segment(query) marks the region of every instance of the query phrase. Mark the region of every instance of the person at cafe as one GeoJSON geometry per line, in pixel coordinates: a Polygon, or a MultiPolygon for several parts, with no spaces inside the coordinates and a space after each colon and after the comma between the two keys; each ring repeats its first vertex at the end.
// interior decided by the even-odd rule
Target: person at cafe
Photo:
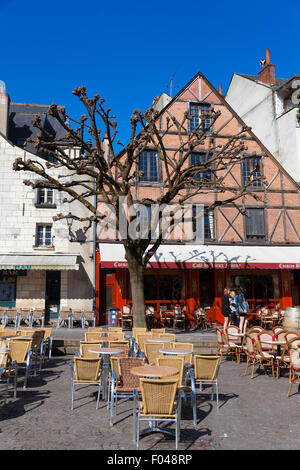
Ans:
{"type": "Polygon", "coordinates": [[[229,323],[230,314],[229,295],[229,289],[227,288],[224,289],[224,294],[222,298],[221,310],[224,317],[224,321],[223,328],[224,333],[225,333],[229,323]]]}
{"type": "Polygon", "coordinates": [[[236,295],[235,291],[231,290],[229,294],[229,299],[230,317],[230,324],[238,326],[239,322],[238,311],[237,313],[236,295]]]}
{"type": "Polygon", "coordinates": [[[241,287],[240,287],[237,293],[236,302],[237,306],[237,310],[239,317],[239,328],[241,333],[245,333],[246,332],[247,322],[248,324],[247,316],[249,311],[249,307],[248,303],[245,298],[245,290],[241,287]]]}

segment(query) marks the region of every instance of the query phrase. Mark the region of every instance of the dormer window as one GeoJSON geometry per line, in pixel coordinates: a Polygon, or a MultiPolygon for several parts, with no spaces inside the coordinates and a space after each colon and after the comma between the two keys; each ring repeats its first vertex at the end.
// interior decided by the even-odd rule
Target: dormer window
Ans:
{"type": "Polygon", "coordinates": [[[190,125],[190,131],[194,131],[192,130],[196,129],[199,131],[203,126],[201,123],[202,119],[204,118],[204,129],[208,129],[210,125],[210,119],[209,115],[210,109],[210,105],[208,104],[190,104],[190,118],[191,116],[190,125]],[[200,126],[199,128],[197,127],[200,126]]]}

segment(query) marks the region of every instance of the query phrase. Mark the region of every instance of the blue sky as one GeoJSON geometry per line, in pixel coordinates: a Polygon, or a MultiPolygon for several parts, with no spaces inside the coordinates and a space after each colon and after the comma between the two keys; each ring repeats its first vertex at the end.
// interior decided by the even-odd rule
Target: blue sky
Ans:
{"type": "Polygon", "coordinates": [[[265,55],[266,46],[270,49],[271,60],[275,65],[276,77],[285,78],[300,72],[299,24],[300,0],[291,0],[285,5],[280,1],[216,1],[212,2],[151,0],[151,2],[123,1],[118,0],[107,2],[91,0],[53,0],[49,3],[38,0],[0,0],[0,25],[1,55],[0,79],[5,82],[11,101],[15,102],[65,105],[69,114],[77,118],[84,112],[72,92],[75,86],[85,85],[89,94],[99,93],[117,116],[120,140],[125,143],[129,133],[129,119],[134,108],[145,110],[160,93],[169,91],[168,83],[174,74],[174,84],[176,93],[200,70],[217,89],[220,83],[225,93],[232,75],[236,72],[256,75],[260,67],[259,62],[265,55]]]}

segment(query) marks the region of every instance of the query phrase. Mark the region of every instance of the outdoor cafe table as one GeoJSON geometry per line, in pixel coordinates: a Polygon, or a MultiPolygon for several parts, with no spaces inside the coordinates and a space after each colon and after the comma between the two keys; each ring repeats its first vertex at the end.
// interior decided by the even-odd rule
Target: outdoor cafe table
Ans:
{"type": "Polygon", "coordinates": [[[124,350],[120,348],[92,348],[87,351],[92,352],[90,353],[101,354],[103,357],[103,367],[102,371],[103,377],[103,396],[104,400],[107,400],[108,394],[108,386],[109,364],[109,358],[111,355],[120,354],[124,352],[124,350]]]}
{"type": "Polygon", "coordinates": [[[193,354],[193,351],[191,350],[186,349],[182,348],[166,348],[164,349],[160,349],[159,352],[163,354],[170,355],[182,355],[193,354]]]}
{"type": "Polygon", "coordinates": [[[260,339],[261,343],[266,344],[277,346],[277,356],[280,356],[281,352],[280,347],[281,349],[281,346],[286,344],[286,342],[285,341],[273,340],[261,340],[260,339]]]}
{"type": "Polygon", "coordinates": [[[156,366],[146,365],[142,366],[133,367],[130,372],[134,375],[142,377],[154,378],[158,378],[167,377],[175,375],[179,373],[179,370],[176,368],[168,366],[156,366]]]}
{"type": "Polygon", "coordinates": [[[158,343],[163,343],[174,342],[174,340],[170,338],[147,338],[146,340],[147,342],[158,343]]]}

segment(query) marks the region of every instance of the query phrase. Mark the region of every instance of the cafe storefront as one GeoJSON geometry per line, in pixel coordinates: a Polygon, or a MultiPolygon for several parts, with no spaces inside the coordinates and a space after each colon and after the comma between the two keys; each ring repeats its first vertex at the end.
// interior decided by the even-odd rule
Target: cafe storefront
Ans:
{"type": "Polygon", "coordinates": [[[77,254],[58,254],[50,255],[28,254],[0,254],[0,307],[14,308],[29,308],[46,309],[46,317],[57,317],[58,315],[62,296],[67,298],[67,292],[68,274],[69,270],[78,270],[79,266],[77,263],[77,254]]]}
{"type": "MultiPolygon", "coordinates": [[[[194,309],[198,307],[209,308],[209,314],[212,320],[222,324],[221,301],[223,293],[225,287],[235,288],[244,287],[246,291],[246,297],[250,306],[250,311],[254,311],[263,305],[279,303],[283,309],[289,306],[294,306],[299,303],[298,293],[300,286],[300,248],[295,246],[279,246],[197,245],[169,245],[160,245],[156,253],[150,261],[145,272],[145,305],[152,305],[157,312],[161,306],[168,306],[178,303],[186,305],[186,313],[192,324],[194,309]]],[[[131,303],[129,274],[124,256],[124,247],[120,244],[102,243],[97,254],[97,300],[99,323],[105,323],[105,313],[108,308],[117,308],[121,311],[123,305],[131,303]]]]}

